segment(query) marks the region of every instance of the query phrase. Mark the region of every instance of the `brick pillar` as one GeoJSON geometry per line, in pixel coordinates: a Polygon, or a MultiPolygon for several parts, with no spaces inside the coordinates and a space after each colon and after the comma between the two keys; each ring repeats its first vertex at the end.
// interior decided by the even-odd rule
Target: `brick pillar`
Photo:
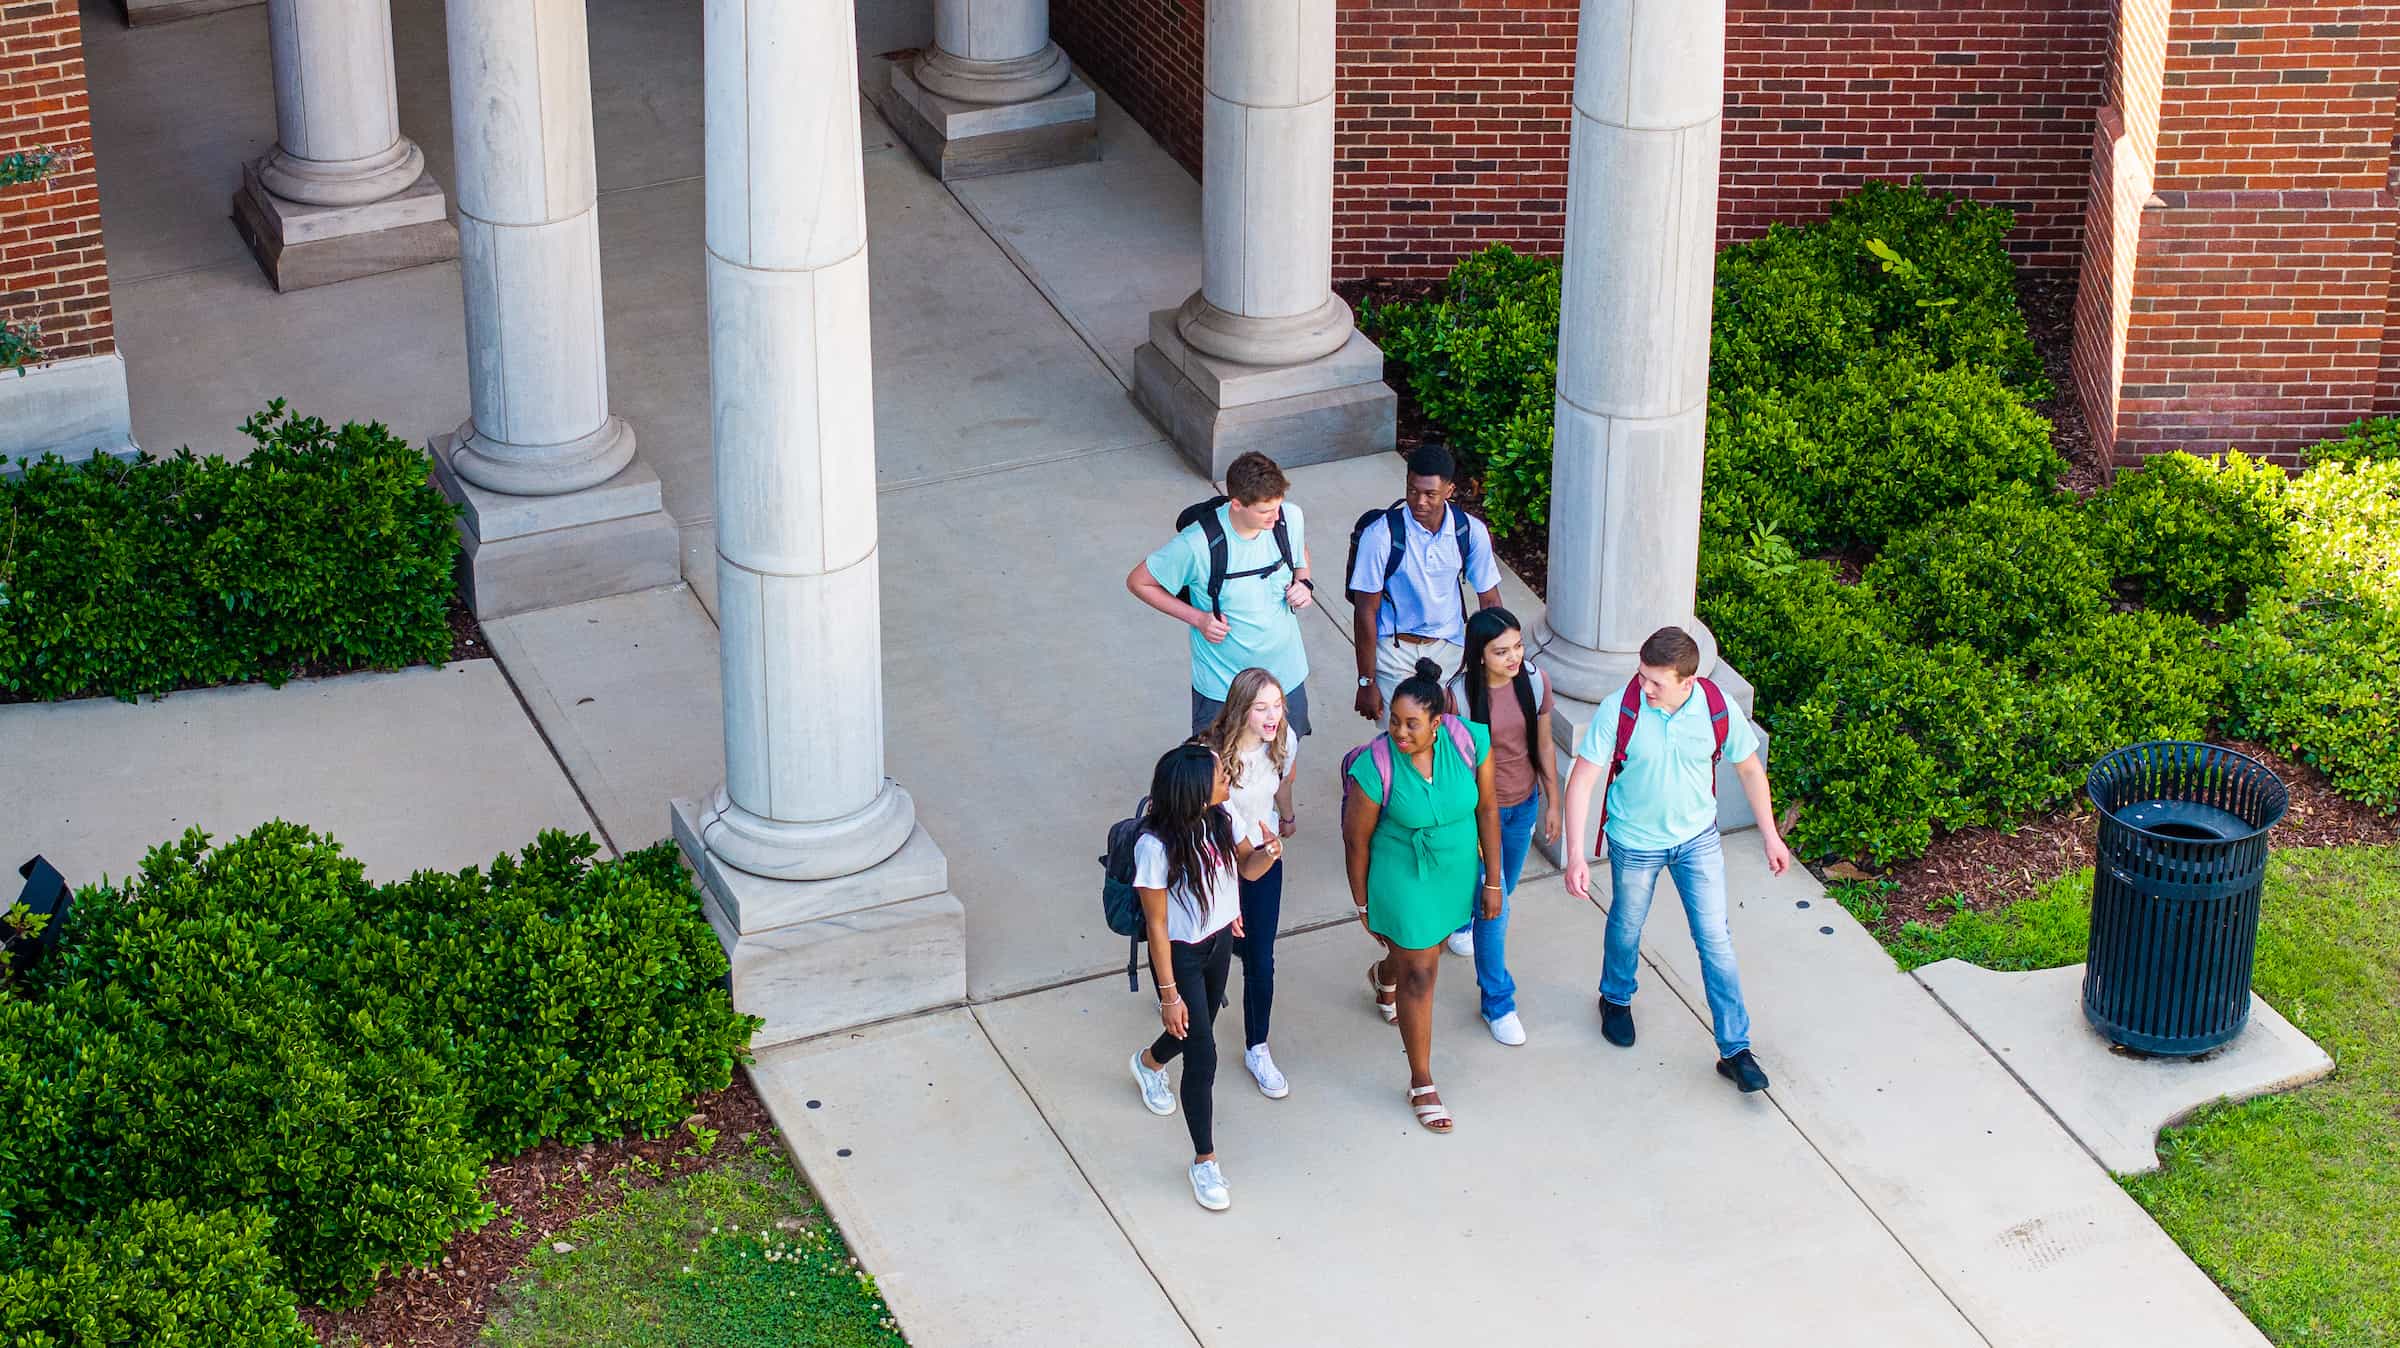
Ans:
{"type": "Polygon", "coordinates": [[[30,181],[0,182],[0,318],[20,333],[37,328],[38,355],[18,373],[0,369],[0,460],[55,450],[71,458],[131,449],[124,367],[117,350],[103,246],[77,0],[36,0],[7,6],[0,16],[0,163],[18,155],[11,168],[48,159],[48,168],[30,181]]]}
{"type": "Polygon", "coordinates": [[[2121,0],[2112,49],[2108,104],[2096,137],[2077,320],[2074,372],[2104,458],[2120,466],[2171,448],[2211,453],[2232,446],[2292,462],[2303,447],[2376,410],[2393,278],[2396,212],[2390,183],[2400,56],[2400,14],[2333,3],[2198,3],[2194,0],[2121,0]]]}

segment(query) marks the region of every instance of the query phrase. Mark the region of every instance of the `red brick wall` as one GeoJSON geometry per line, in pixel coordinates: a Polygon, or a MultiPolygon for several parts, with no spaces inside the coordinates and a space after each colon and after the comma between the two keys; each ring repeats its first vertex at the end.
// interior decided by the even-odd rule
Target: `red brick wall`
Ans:
{"type": "Polygon", "coordinates": [[[2086,330],[2078,334],[2078,379],[2103,450],[2118,464],[2174,447],[2209,453],[2232,445],[2292,463],[2302,448],[2388,403],[2386,329],[2392,324],[2395,214],[2391,183],[2400,56],[2400,10],[2328,3],[2173,4],[2165,17],[2160,79],[2149,81],[2140,68],[2155,0],[2126,0],[2128,35],[2118,42],[2125,124],[2156,126],[2155,158],[2114,194],[2120,246],[2126,212],[2139,211],[2131,254],[2100,261],[2096,236],[2084,273],[2086,330]],[[2103,278],[2127,296],[2101,332],[2095,291],[2103,278]],[[2114,375],[2114,405],[2092,397],[2114,375]],[[2122,372],[2103,368],[2112,348],[2122,372]]]}
{"type": "Polygon", "coordinates": [[[43,360],[104,354],[116,348],[103,250],[76,0],[0,0],[0,155],[47,150],[56,156],[48,176],[38,182],[0,187],[0,317],[15,325],[38,321],[43,360]]]}
{"type": "MultiPolygon", "coordinates": [[[[2018,253],[2032,267],[2073,267],[2079,256],[2092,112],[2102,101],[2109,26],[2109,0],[1981,0],[1969,13],[1943,0],[1730,0],[1727,100],[1720,203],[1720,239],[1750,238],[1772,222],[1809,220],[1864,179],[1924,175],[1935,185],[2018,210],[2018,253]]],[[[1577,4],[1572,0],[1339,0],[1335,275],[1442,275],[1459,254],[1494,241],[1549,254],[1561,248],[1577,4]]],[[[1199,113],[1205,0],[1052,0],[1052,31],[1082,65],[1188,168],[1200,171],[1199,113]]]]}

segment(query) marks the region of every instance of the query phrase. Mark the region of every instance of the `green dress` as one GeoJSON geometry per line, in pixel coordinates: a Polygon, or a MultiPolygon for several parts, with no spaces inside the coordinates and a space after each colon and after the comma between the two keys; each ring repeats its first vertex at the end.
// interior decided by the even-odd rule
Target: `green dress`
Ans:
{"type": "MultiPolygon", "coordinates": [[[[1476,772],[1468,767],[1445,731],[1438,731],[1432,754],[1433,777],[1430,783],[1394,747],[1392,799],[1385,803],[1372,754],[1360,754],[1349,769],[1360,790],[1383,806],[1371,843],[1367,887],[1369,929],[1402,949],[1421,950],[1434,946],[1469,920],[1479,881],[1480,855],[1477,816],[1479,793],[1476,772]]],[[[1479,765],[1490,757],[1489,728],[1468,721],[1479,765]]]]}

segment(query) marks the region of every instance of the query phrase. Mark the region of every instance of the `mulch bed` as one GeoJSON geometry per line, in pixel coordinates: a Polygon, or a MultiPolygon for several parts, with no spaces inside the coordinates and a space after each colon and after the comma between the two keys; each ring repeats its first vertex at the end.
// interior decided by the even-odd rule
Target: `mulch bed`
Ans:
{"type": "Polygon", "coordinates": [[[2101,462],[2072,374],[2071,359],[2074,336],[2074,310],[2079,281],[2076,273],[2064,271],[2020,272],[2018,301],[2027,321],[2030,336],[2053,388],[2053,396],[2035,407],[2052,425],[2052,444],[2070,464],[2060,486],[2086,496],[2108,485],[2108,468],[2101,462]]]}
{"type": "MultiPolygon", "coordinates": [[[[1939,926],[1948,912],[1933,913],[1933,904],[1962,895],[1973,910],[1996,908],[2029,897],[2054,878],[2093,864],[2098,819],[2088,801],[2079,797],[2075,803],[2025,822],[2011,834],[1988,828],[1969,828],[1937,838],[1924,855],[1874,877],[1895,886],[1879,896],[1892,926],[1915,919],[1939,926]]],[[[2269,845],[2276,849],[2400,843],[2400,815],[2384,815],[2334,792],[2320,772],[2253,742],[2225,739],[2216,742],[2262,761],[2285,783],[2291,799],[2286,816],[2269,834],[2269,845]]],[[[1819,869],[1821,878],[1854,878],[1844,871],[1828,877],[1819,869]]]]}
{"type": "Polygon", "coordinates": [[[477,1341],[497,1289],[519,1269],[531,1248],[548,1241],[579,1216],[620,1205],[627,1194],[711,1166],[757,1138],[773,1136],[772,1123],[745,1070],[737,1069],[730,1088],[698,1099],[683,1126],[657,1141],[635,1138],[577,1147],[548,1143],[489,1169],[481,1187],[486,1200],[507,1211],[481,1229],[452,1238],[437,1266],[386,1274],[366,1302],[343,1312],[304,1308],[300,1315],[324,1345],[341,1344],[348,1333],[370,1348],[467,1348],[477,1341]],[[694,1124],[717,1131],[720,1139],[712,1156],[679,1154],[692,1145],[694,1124]],[[636,1160],[658,1168],[656,1176],[632,1166],[636,1160]],[[525,1224],[522,1235],[510,1235],[516,1221],[525,1224]]]}

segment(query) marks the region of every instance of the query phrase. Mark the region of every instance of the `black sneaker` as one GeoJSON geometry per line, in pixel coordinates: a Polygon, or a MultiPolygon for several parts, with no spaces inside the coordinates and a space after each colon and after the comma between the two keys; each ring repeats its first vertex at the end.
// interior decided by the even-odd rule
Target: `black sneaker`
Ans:
{"type": "Polygon", "coordinates": [[[1750,1049],[1744,1049],[1731,1057],[1719,1060],[1716,1065],[1717,1073],[1736,1083],[1743,1093],[1752,1093],[1769,1088],[1769,1079],[1750,1049]]]}
{"type": "Polygon", "coordinates": [[[1629,1005],[1620,1004],[1603,997],[1598,1000],[1603,1036],[1608,1042],[1623,1048],[1631,1048],[1636,1042],[1635,1026],[1629,1005]]]}

